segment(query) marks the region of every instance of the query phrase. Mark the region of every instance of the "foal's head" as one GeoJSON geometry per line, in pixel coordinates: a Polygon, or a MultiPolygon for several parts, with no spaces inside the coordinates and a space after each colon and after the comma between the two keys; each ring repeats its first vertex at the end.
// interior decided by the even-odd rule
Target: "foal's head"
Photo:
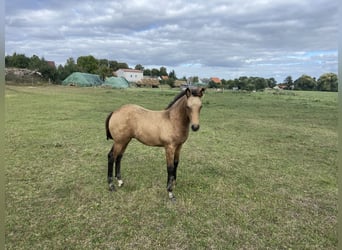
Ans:
{"type": "Polygon", "coordinates": [[[190,90],[188,87],[185,91],[185,94],[187,98],[186,103],[186,112],[191,124],[191,129],[194,131],[198,131],[200,127],[199,122],[200,111],[202,107],[202,103],[201,98],[202,97],[205,90],[204,88],[190,90]]]}

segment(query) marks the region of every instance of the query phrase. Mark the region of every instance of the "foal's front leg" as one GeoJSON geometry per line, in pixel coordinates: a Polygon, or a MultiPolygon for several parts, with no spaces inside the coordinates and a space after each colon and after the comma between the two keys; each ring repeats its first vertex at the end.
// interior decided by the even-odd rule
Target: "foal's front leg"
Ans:
{"type": "Polygon", "coordinates": [[[167,188],[168,194],[170,199],[174,200],[175,198],[175,197],[172,191],[173,191],[173,183],[175,179],[175,173],[174,156],[175,148],[172,146],[167,146],[165,147],[166,153],[167,171],[168,176],[167,179],[167,188]]]}
{"type": "Polygon", "coordinates": [[[177,170],[179,162],[179,158],[181,149],[182,148],[182,144],[181,144],[177,146],[174,154],[174,175],[173,173],[174,177],[174,185],[176,185],[177,174],[177,170]]]}

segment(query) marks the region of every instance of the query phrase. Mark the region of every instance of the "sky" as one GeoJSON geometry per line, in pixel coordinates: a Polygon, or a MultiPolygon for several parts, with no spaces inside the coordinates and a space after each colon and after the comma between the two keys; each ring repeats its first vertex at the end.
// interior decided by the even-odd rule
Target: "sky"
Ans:
{"type": "Polygon", "coordinates": [[[36,55],[63,65],[71,57],[76,60],[80,56],[92,55],[98,59],[108,59],[126,63],[133,68],[139,63],[148,69],[166,67],[168,72],[174,70],[178,78],[196,76],[202,78],[217,77],[228,80],[243,76],[274,77],[279,84],[289,75],[294,80],[304,74],[317,78],[324,73],[332,72],[337,74],[338,62],[338,0],[216,0],[206,1],[184,0],[133,0],[129,1],[119,0],[114,1],[70,0],[66,1],[54,0],[5,0],[5,55],[11,55],[15,52],[29,56],[36,55]]]}

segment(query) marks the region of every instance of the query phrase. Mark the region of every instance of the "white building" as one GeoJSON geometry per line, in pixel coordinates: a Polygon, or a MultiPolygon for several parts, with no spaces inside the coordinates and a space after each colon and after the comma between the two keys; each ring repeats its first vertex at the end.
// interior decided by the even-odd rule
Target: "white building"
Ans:
{"type": "Polygon", "coordinates": [[[139,70],[131,69],[119,69],[114,73],[118,76],[116,77],[124,77],[127,81],[132,82],[137,82],[143,79],[143,71],[139,70]]]}

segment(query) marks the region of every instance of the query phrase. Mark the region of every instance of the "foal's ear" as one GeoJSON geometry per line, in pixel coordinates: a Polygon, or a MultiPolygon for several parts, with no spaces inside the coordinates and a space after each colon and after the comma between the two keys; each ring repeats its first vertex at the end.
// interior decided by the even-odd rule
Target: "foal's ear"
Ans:
{"type": "Polygon", "coordinates": [[[199,96],[202,97],[205,91],[205,88],[201,88],[199,91],[199,96]]]}
{"type": "Polygon", "coordinates": [[[186,96],[189,97],[193,94],[192,93],[190,89],[188,87],[185,91],[186,96]]]}

